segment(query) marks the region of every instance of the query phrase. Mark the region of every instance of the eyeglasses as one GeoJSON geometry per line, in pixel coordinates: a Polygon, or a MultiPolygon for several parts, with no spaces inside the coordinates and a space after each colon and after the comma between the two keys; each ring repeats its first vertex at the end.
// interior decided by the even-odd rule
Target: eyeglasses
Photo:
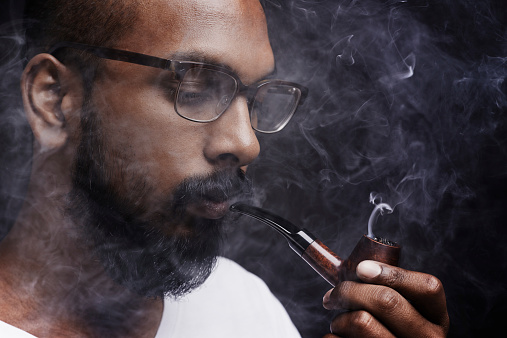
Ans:
{"type": "Polygon", "coordinates": [[[178,115],[188,120],[196,122],[211,122],[219,118],[228,108],[238,94],[242,94],[246,97],[250,115],[251,124],[254,130],[264,133],[272,133],[277,132],[284,128],[294,114],[298,106],[302,104],[308,93],[308,88],[295,83],[269,79],[260,81],[249,86],[244,85],[235,73],[224,67],[199,62],[170,60],[128,51],[70,42],[61,42],[54,45],[48,52],[53,55],[58,51],[65,48],[70,48],[80,50],[102,58],[158,68],[172,72],[174,76],[175,85],[174,92],[174,108],[178,115]]]}

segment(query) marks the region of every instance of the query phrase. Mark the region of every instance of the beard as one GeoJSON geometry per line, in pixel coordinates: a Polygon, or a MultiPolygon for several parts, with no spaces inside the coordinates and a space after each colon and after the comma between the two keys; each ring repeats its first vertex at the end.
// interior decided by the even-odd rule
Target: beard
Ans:
{"type": "Polygon", "coordinates": [[[117,153],[108,148],[102,136],[98,115],[89,102],[83,106],[82,136],[73,165],[72,180],[73,185],[68,197],[67,212],[77,225],[86,243],[100,260],[105,270],[114,281],[141,295],[151,297],[181,297],[202,284],[212,272],[223,241],[223,224],[230,220],[228,215],[220,219],[209,219],[198,217],[187,212],[187,205],[204,199],[221,202],[250,191],[250,184],[241,169],[218,171],[206,176],[191,177],[186,179],[158,202],[156,208],[141,204],[142,197],[152,195],[155,189],[146,178],[145,173],[139,171],[135,173],[126,166],[115,165],[113,155],[117,153]]]}

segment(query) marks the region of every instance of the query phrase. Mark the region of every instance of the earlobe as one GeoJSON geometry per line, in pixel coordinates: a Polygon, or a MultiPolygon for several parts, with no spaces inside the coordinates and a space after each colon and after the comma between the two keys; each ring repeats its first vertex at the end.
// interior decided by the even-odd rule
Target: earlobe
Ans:
{"type": "Polygon", "coordinates": [[[28,63],[21,80],[21,89],[25,111],[35,138],[38,142],[42,151],[56,150],[66,144],[71,131],[67,122],[69,114],[82,106],[82,86],[75,73],[49,54],[38,54],[28,63]]]}

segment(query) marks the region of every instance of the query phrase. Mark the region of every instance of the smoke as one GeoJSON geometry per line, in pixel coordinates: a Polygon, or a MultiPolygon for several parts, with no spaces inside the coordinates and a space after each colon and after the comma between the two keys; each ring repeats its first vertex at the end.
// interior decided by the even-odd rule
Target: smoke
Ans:
{"type": "MultiPolygon", "coordinates": [[[[310,89],[310,96],[286,128],[278,134],[260,135],[261,156],[248,170],[259,204],[313,233],[340,256],[346,257],[367,229],[368,218],[373,208],[367,197],[374,190],[382,195],[382,201],[395,207],[393,213],[379,218],[374,234],[402,244],[402,267],[434,274],[444,282],[451,319],[451,336],[486,336],[501,325],[500,316],[507,312],[504,282],[507,276],[507,249],[502,246],[507,200],[507,120],[507,47],[505,6],[499,1],[453,1],[265,0],[264,4],[277,65],[278,77],[303,84],[310,89]]],[[[330,286],[294,254],[278,234],[254,220],[243,218],[229,235],[227,255],[262,277],[284,304],[303,337],[318,337],[326,333],[334,313],[322,309],[321,298],[330,286]]],[[[1,133],[0,174],[1,236],[6,234],[24,198],[30,166],[32,136],[21,108],[18,86],[22,67],[23,31],[18,24],[2,25],[0,57],[1,133]]]]}
{"type": "MultiPolygon", "coordinates": [[[[291,123],[280,134],[262,137],[260,160],[250,166],[249,171],[264,207],[311,231],[340,256],[346,257],[366,230],[372,207],[368,202],[368,194],[373,190],[382,194],[382,201],[396,207],[393,213],[380,218],[374,233],[403,245],[401,267],[432,273],[442,280],[446,289],[452,326],[451,335],[460,337],[493,332],[492,322],[506,309],[501,300],[506,298],[503,283],[506,273],[507,250],[503,248],[500,240],[505,234],[503,227],[507,165],[506,151],[507,39],[505,27],[505,6],[493,1],[436,2],[432,1],[284,1],[268,0],[264,3],[277,64],[278,76],[299,82],[310,88],[310,95],[291,123]]],[[[230,255],[266,280],[285,305],[304,337],[318,337],[327,332],[329,320],[335,315],[321,309],[321,297],[330,287],[292,254],[280,236],[260,224],[246,219],[232,236],[230,255]]]]}
{"type": "Polygon", "coordinates": [[[382,201],[377,194],[371,193],[369,199],[371,203],[375,205],[375,206],[369,218],[368,223],[368,231],[367,236],[371,238],[376,238],[373,232],[373,228],[377,221],[379,216],[384,214],[384,212],[389,214],[393,212],[393,208],[387,203],[382,203],[382,201]]]}
{"type": "Polygon", "coordinates": [[[0,130],[0,143],[1,147],[0,158],[0,203],[1,207],[0,212],[0,239],[6,235],[17,216],[17,212],[24,200],[31,166],[32,135],[22,108],[19,86],[19,81],[25,61],[23,56],[24,44],[22,22],[14,21],[4,24],[0,21],[0,74],[0,115],[1,119],[0,130]]]}

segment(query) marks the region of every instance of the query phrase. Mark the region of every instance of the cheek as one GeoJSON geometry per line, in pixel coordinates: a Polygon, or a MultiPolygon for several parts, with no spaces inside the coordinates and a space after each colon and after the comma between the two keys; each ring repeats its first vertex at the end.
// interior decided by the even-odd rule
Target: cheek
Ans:
{"type": "Polygon", "coordinates": [[[142,175],[147,184],[155,190],[164,193],[173,189],[186,177],[210,171],[204,168],[206,161],[203,155],[204,141],[204,136],[201,124],[188,121],[177,115],[173,108],[173,103],[155,88],[140,90],[131,85],[118,85],[104,90],[94,98],[94,103],[100,115],[103,137],[108,153],[107,161],[114,171],[120,168],[128,176],[142,175]],[[124,95],[117,95],[118,91],[124,95]]]}

